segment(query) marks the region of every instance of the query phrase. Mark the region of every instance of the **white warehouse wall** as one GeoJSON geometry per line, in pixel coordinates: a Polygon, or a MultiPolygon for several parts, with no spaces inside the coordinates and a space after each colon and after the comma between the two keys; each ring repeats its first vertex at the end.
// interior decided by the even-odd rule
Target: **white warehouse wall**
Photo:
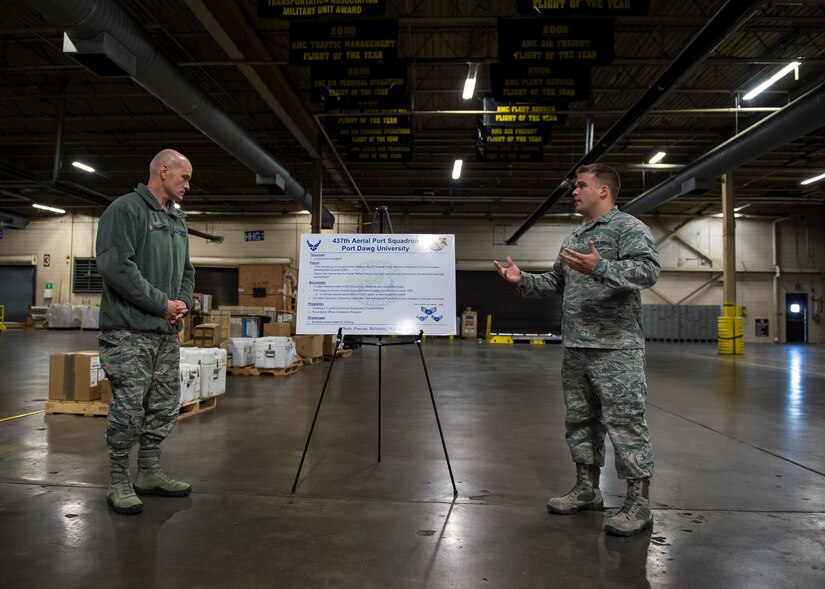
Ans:
{"type": "MultiPolygon", "coordinates": [[[[784,303],[786,293],[809,293],[809,342],[825,343],[825,327],[813,318],[815,300],[825,295],[825,208],[819,207],[785,220],[744,218],[736,220],[737,305],[747,308],[743,322],[745,342],[784,341],[784,303]],[[769,319],[769,337],[755,336],[755,319],[769,319]],[[778,275],[774,265],[774,230],[777,238],[775,247],[778,275]]],[[[651,228],[659,246],[663,272],[655,288],[643,292],[644,304],[722,305],[722,218],[713,217],[688,218],[668,217],[642,217],[651,228]]],[[[491,260],[512,257],[524,270],[543,271],[552,263],[565,236],[579,223],[562,217],[536,225],[513,247],[503,243],[519,227],[521,219],[510,221],[440,217],[427,218],[398,215],[391,218],[396,233],[455,233],[458,269],[493,272],[491,260]]],[[[17,256],[34,256],[37,264],[37,304],[42,304],[43,288],[48,281],[54,284],[54,302],[97,305],[100,296],[71,294],[71,258],[95,256],[94,239],[97,227],[97,218],[71,214],[60,217],[31,221],[25,230],[6,229],[0,242],[0,263],[17,256]],[[49,254],[50,266],[44,266],[44,255],[49,254]]],[[[310,232],[310,216],[302,214],[212,222],[193,215],[188,220],[193,229],[225,238],[221,244],[190,236],[190,254],[196,264],[228,258],[234,263],[253,263],[270,258],[287,258],[297,265],[301,234],[310,232]],[[264,230],[264,241],[244,242],[244,231],[264,230]]],[[[359,215],[336,213],[336,233],[360,233],[362,219],[359,215]]],[[[372,216],[365,215],[367,225],[372,216]]]]}

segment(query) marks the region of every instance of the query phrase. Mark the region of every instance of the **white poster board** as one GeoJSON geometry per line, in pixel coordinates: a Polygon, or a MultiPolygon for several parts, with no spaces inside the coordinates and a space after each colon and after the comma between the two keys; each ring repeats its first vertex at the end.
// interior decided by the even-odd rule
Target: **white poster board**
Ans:
{"type": "Polygon", "coordinates": [[[303,234],[301,238],[296,330],[297,334],[335,334],[341,327],[344,334],[365,335],[417,335],[421,330],[426,335],[452,335],[456,334],[455,269],[454,235],[426,234],[303,234]]]}

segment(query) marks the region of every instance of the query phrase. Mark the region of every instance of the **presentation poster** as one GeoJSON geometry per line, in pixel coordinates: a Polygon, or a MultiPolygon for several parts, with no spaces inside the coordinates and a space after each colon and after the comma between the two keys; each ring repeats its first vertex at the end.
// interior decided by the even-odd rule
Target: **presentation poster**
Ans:
{"type": "Polygon", "coordinates": [[[344,335],[417,335],[421,330],[426,335],[452,335],[456,334],[455,271],[455,252],[454,235],[432,234],[303,234],[301,238],[297,314],[297,334],[334,334],[342,327],[344,335]]]}

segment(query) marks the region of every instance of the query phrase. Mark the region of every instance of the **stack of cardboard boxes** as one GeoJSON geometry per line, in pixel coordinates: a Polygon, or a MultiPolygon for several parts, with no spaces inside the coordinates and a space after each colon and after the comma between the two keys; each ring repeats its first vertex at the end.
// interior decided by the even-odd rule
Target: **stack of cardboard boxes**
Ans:
{"type": "Polygon", "coordinates": [[[99,353],[95,351],[83,351],[81,352],[64,352],[51,354],[49,368],[49,400],[56,401],[81,401],[85,402],[99,400],[103,403],[108,403],[111,398],[111,389],[105,374],[100,365],[99,353]]]}

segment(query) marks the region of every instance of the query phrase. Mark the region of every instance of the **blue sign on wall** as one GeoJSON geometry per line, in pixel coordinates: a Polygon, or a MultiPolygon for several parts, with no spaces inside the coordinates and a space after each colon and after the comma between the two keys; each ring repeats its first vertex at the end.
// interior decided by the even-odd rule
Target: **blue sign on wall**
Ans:
{"type": "Polygon", "coordinates": [[[250,231],[244,231],[244,241],[264,241],[264,230],[254,230],[250,231]]]}

